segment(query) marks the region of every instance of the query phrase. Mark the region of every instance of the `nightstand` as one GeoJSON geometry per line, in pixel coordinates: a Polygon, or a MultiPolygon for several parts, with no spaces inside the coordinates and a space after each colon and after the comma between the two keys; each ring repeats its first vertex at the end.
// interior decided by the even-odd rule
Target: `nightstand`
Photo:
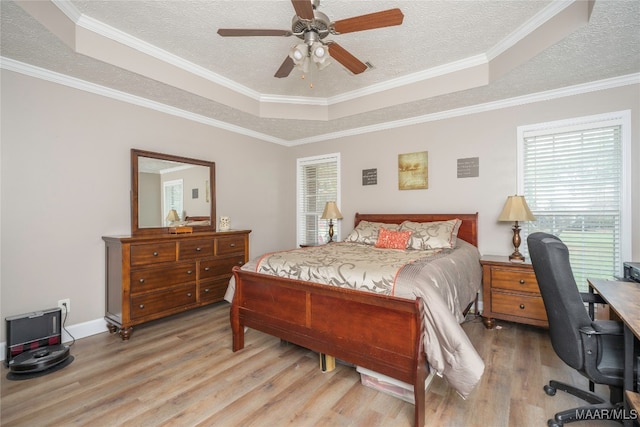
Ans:
{"type": "Polygon", "coordinates": [[[480,262],[483,269],[483,321],[486,327],[490,329],[495,326],[495,319],[504,320],[544,327],[548,327],[548,322],[544,305],[532,266],[530,262],[510,262],[507,256],[494,256],[488,255],[482,257],[480,262]]]}

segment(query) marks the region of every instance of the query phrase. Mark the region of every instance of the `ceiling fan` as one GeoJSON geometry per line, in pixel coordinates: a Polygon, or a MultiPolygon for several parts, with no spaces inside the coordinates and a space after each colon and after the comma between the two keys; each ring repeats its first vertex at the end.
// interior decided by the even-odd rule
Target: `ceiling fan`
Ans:
{"type": "Polygon", "coordinates": [[[296,66],[306,73],[310,62],[314,62],[320,70],[329,64],[328,56],[334,59],[354,74],[359,74],[367,70],[367,65],[362,62],[333,40],[323,41],[329,34],[336,35],[403,24],[404,14],[397,8],[353,17],[332,22],[327,15],[317,10],[320,0],[291,0],[296,14],[292,19],[292,30],[252,29],[218,29],[218,35],[225,37],[268,36],[279,36],[284,37],[295,36],[305,41],[291,48],[288,56],[277,71],[274,76],[278,78],[287,77],[296,66]]]}

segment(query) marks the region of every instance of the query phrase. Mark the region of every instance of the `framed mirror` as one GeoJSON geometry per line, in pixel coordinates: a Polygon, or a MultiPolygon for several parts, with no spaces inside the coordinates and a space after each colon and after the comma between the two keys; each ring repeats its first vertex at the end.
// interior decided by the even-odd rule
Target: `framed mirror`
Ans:
{"type": "Polygon", "coordinates": [[[134,236],[169,233],[170,227],[188,226],[193,228],[193,232],[212,231],[216,230],[215,163],[207,161],[132,149],[131,154],[132,187],[131,224],[131,234],[134,236]]]}

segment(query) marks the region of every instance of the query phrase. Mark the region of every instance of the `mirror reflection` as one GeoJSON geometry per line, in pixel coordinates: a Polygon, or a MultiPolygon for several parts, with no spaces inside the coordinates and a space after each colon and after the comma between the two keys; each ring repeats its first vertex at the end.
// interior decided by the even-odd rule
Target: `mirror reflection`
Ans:
{"type": "Polygon", "coordinates": [[[187,225],[191,226],[204,225],[210,225],[210,197],[208,186],[210,172],[209,167],[146,157],[139,157],[138,179],[139,227],[165,227],[187,225]]]}
{"type": "Polygon", "coordinates": [[[215,215],[214,172],[215,164],[211,162],[143,151],[133,149],[132,154],[132,234],[166,233],[169,227],[188,226],[193,227],[193,231],[206,231],[215,230],[215,215]]]}

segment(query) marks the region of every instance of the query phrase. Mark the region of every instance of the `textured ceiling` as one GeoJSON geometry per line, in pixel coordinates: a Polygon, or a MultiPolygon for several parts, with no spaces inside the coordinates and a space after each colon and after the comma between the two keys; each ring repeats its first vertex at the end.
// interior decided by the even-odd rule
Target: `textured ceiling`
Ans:
{"type": "Polygon", "coordinates": [[[267,140],[288,145],[325,139],[337,135],[382,128],[393,122],[409,122],[426,116],[627,75],[636,78],[640,70],[640,1],[596,0],[589,18],[587,2],[520,0],[436,1],[321,1],[320,10],[335,20],[397,7],[403,11],[404,21],[400,26],[329,36],[361,60],[375,67],[355,76],[335,62],[323,70],[310,72],[302,79],[297,69],[283,80],[272,77],[293,45],[300,41],[294,37],[221,37],[216,34],[217,28],[240,28],[289,29],[294,12],[290,1],[141,1],[95,1],[17,2],[1,0],[1,52],[4,69],[22,69],[25,64],[129,94],[206,122],[267,140]]]}

